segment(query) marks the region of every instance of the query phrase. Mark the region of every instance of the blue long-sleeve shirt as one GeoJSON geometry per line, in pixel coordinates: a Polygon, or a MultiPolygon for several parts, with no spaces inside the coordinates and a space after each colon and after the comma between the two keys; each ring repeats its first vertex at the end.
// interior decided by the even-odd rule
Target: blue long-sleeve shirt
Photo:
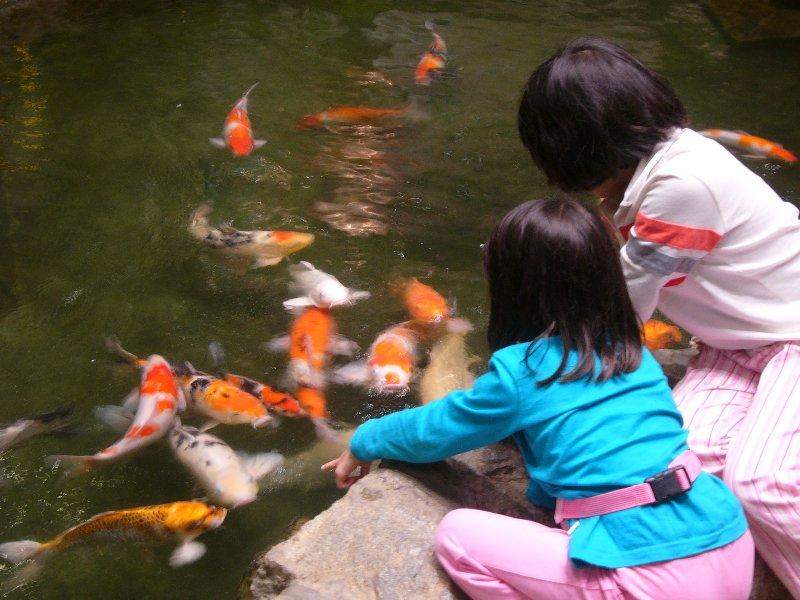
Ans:
{"type": "MultiPolygon", "coordinates": [[[[588,379],[539,387],[536,382],[554,373],[563,354],[560,338],[552,337],[533,344],[519,344],[502,349],[492,355],[488,372],[477,379],[471,389],[453,392],[439,401],[367,421],[357,429],[350,442],[351,452],[361,460],[392,459],[420,463],[436,461],[513,436],[522,453],[531,480],[528,498],[537,505],[553,508],[556,498],[583,498],[639,483],[661,471],[686,448],[686,433],[662,370],[646,349],[640,366],[634,371],[603,382],[588,379]]],[[[570,537],[570,557],[576,562],[611,568],[642,565],[698,554],[727,544],[739,538],[748,528],[739,502],[719,479],[703,472],[688,492],[661,504],[644,506],[581,520],[570,537]]],[[[566,363],[570,369],[578,358],[573,352],[566,363]]],[[[601,370],[598,358],[594,372],[601,370]]]]}

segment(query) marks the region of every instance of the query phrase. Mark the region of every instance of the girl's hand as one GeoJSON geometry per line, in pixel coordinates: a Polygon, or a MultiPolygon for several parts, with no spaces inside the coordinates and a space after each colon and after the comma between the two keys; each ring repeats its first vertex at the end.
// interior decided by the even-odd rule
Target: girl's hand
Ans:
{"type": "Polygon", "coordinates": [[[326,471],[335,470],[335,480],[338,488],[347,488],[369,473],[371,468],[371,463],[362,461],[353,456],[348,448],[337,458],[323,465],[321,469],[326,471]]]}

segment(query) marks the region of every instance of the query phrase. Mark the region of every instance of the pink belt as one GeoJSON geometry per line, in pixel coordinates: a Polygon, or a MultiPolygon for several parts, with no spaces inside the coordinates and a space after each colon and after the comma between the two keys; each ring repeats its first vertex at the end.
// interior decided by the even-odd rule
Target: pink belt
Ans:
{"type": "Polygon", "coordinates": [[[642,483],[586,498],[574,499],[557,499],[554,518],[557,524],[569,519],[578,519],[607,514],[635,507],[663,502],[688,491],[701,471],[701,463],[694,453],[687,450],[672,461],[667,469],[647,479],[642,483]]]}

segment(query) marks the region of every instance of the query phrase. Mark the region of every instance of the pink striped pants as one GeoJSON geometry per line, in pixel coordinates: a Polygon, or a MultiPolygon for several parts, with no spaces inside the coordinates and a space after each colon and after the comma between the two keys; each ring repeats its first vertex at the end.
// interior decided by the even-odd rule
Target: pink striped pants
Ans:
{"type": "Polygon", "coordinates": [[[779,343],[749,351],[719,350],[700,344],[700,354],[692,360],[685,376],[675,388],[674,395],[689,433],[689,446],[700,458],[706,470],[722,478],[742,502],[759,553],[795,598],[800,598],[800,342],[779,343]]]}

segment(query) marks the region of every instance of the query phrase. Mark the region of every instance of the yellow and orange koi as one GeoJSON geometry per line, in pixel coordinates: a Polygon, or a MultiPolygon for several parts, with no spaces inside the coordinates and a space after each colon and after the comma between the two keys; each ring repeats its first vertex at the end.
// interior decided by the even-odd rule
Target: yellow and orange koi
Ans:
{"type": "Polygon", "coordinates": [[[648,349],[652,351],[665,349],[673,346],[681,342],[682,338],[682,332],[675,326],[658,320],[652,319],[646,322],[642,328],[642,334],[643,340],[648,349]]]}
{"type": "Polygon", "coordinates": [[[196,411],[212,419],[201,429],[204,431],[210,429],[220,423],[232,425],[241,424],[248,424],[255,428],[260,428],[273,424],[274,420],[260,399],[247,392],[230,382],[196,370],[190,363],[185,363],[178,369],[181,382],[187,394],[191,399],[191,407],[196,411]]]}
{"type": "Polygon", "coordinates": [[[93,455],[78,456],[70,455],[58,455],[51,457],[52,460],[70,463],[77,467],[86,468],[96,463],[111,461],[140,449],[162,438],[173,424],[178,410],[185,408],[185,401],[172,369],[167,361],[159,355],[152,355],[142,365],[141,383],[138,389],[131,393],[126,400],[124,408],[130,411],[136,411],[132,422],[121,439],[105,449],[93,455]]]}
{"type": "Polygon", "coordinates": [[[773,159],[779,160],[790,163],[797,162],[798,158],[795,154],[785,148],[781,144],[760,137],[743,132],[718,129],[710,129],[699,132],[703,135],[719,142],[724,145],[737,148],[751,153],[757,157],[773,159]]]}
{"type": "Polygon", "coordinates": [[[179,501],[165,504],[111,511],[99,514],[43,543],[27,540],[0,544],[0,558],[16,564],[31,560],[34,568],[24,573],[24,581],[20,579],[15,582],[17,586],[23,584],[37,573],[44,560],[51,555],[74,547],[100,541],[117,541],[128,539],[176,540],[179,545],[170,557],[170,566],[177,567],[196,561],[205,553],[205,545],[194,540],[200,535],[221,525],[227,514],[227,509],[209,505],[199,501],[179,501]]]}
{"type": "Polygon", "coordinates": [[[255,149],[262,147],[267,141],[253,138],[251,123],[247,111],[249,95],[258,84],[258,82],[250,87],[236,103],[228,114],[224,124],[223,137],[208,138],[212,144],[220,148],[228,148],[236,156],[247,156],[255,149]]]}
{"type": "Polygon", "coordinates": [[[311,128],[339,124],[358,124],[369,123],[400,118],[408,114],[408,107],[398,108],[382,108],[347,106],[337,106],[315,114],[305,115],[298,120],[298,127],[311,128]]]}
{"type": "Polygon", "coordinates": [[[432,22],[427,21],[425,25],[431,32],[433,36],[433,40],[426,51],[422,56],[415,70],[414,77],[416,85],[430,85],[434,75],[442,71],[446,65],[447,55],[447,50],[446,45],[442,37],[434,31],[432,22]]]}
{"type": "Polygon", "coordinates": [[[407,393],[416,368],[418,358],[419,332],[413,323],[401,323],[386,330],[379,335],[370,347],[366,360],[349,364],[337,370],[335,375],[338,382],[348,384],[365,385],[381,394],[402,394],[407,393]]]}
{"type": "Polygon", "coordinates": [[[295,417],[301,417],[306,416],[297,399],[287,393],[275,390],[269,386],[258,381],[245,377],[229,373],[225,373],[224,379],[235,386],[260,399],[263,404],[268,410],[276,413],[282,416],[295,417]]]}

